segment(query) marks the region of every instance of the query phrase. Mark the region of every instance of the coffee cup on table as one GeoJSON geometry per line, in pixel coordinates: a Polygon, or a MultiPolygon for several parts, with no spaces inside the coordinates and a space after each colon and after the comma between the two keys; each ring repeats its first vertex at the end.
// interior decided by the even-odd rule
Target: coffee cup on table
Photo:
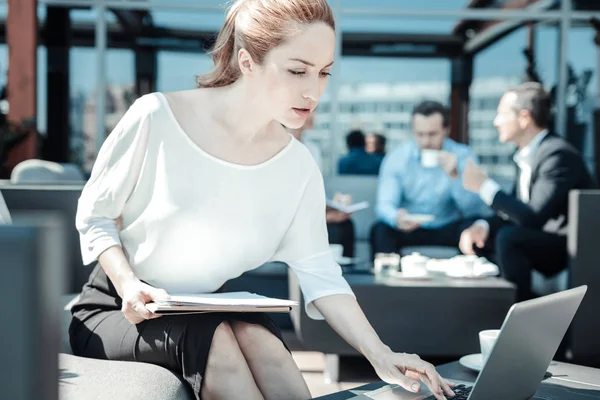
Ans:
{"type": "Polygon", "coordinates": [[[428,273],[427,268],[428,257],[423,256],[417,252],[413,252],[412,254],[405,256],[401,258],[401,267],[402,273],[404,277],[420,277],[427,276],[428,273]]]}
{"type": "Polygon", "coordinates": [[[434,168],[439,166],[440,162],[440,157],[441,151],[437,150],[429,149],[422,149],[421,152],[421,163],[423,167],[428,168],[434,168]]]}
{"type": "Polygon", "coordinates": [[[499,335],[500,331],[499,329],[494,329],[490,330],[485,330],[480,332],[479,334],[480,348],[482,356],[482,361],[484,365],[487,360],[490,353],[496,342],[499,335]]]}

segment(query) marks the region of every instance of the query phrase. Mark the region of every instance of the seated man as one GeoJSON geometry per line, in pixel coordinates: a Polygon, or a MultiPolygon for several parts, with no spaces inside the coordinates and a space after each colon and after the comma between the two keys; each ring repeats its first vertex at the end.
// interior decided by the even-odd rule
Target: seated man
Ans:
{"type": "Polygon", "coordinates": [[[349,153],[338,160],[338,175],[378,175],[382,159],[380,156],[367,153],[365,146],[366,145],[364,132],[357,130],[353,130],[347,135],[346,140],[349,153]]]}
{"type": "MultiPolygon", "coordinates": [[[[354,249],[355,233],[353,221],[351,219],[351,215],[343,213],[332,208],[326,206],[326,219],[329,238],[329,243],[334,244],[339,244],[344,247],[343,254],[344,257],[354,257],[354,249]]],[[[320,149],[317,145],[311,142],[303,142],[303,134],[305,130],[313,128],[314,122],[314,115],[310,114],[301,128],[297,129],[289,129],[289,132],[300,142],[304,144],[312,155],[320,169],[322,169],[322,157],[320,149]]]]}
{"type": "Polygon", "coordinates": [[[467,160],[475,158],[469,147],[455,142],[448,138],[448,111],[442,104],[431,101],[425,101],[414,108],[412,118],[414,140],[402,145],[385,157],[380,172],[376,207],[375,211],[379,222],[374,225],[371,232],[372,254],[398,252],[401,247],[419,245],[458,246],[460,235],[463,229],[468,226],[478,217],[490,213],[488,207],[474,194],[464,189],[460,177],[467,160]],[[420,224],[409,219],[408,214],[427,214],[435,216],[433,221],[420,224]],[[433,158],[425,163],[422,159],[423,150],[429,151],[428,158],[433,158]]]}
{"type": "Polygon", "coordinates": [[[460,249],[464,254],[486,254],[482,250],[495,250],[495,258],[504,277],[517,285],[517,302],[534,297],[531,288],[531,270],[535,269],[547,276],[552,276],[567,267],[567,245],[566,236],[569,190],[594,187],[593,182],[581,156],[571,145],[554,133],[548,132],[547,128],[551,113],[551,98],[539,83],[526,83],[506,92],[500,102],[494,124],[498,129],[500,142],[514,142],[519,148],[513,159],[520,168],[514,195],[507,194],[476,165],[468,164],[464,172],[463,179],[464,187],[476,193],[497,212],[496,216],[477,221],[461,234],[460,249]]]}

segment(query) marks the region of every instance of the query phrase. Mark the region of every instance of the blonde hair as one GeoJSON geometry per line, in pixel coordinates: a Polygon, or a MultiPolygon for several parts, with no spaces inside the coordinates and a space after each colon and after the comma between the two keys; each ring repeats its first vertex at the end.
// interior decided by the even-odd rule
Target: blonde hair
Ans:
{"type": "Polygon", "coordinates": [[[315,22],[323,22],[335,30],[335,24],[332,11],[326,0],[236,0],[230,6],[227,12],[225,22],[218,35],[212,53],[215,68],[212,72],[196,77],[197,86],[206,88],[227,86],[235,82],[240,76],[241,72],[238,65],[237,55],[241,48],[246,49],[254,61],[261,64],[269,51],[278,46],[293,34],[298,32],[299,26],[315,22]]]}

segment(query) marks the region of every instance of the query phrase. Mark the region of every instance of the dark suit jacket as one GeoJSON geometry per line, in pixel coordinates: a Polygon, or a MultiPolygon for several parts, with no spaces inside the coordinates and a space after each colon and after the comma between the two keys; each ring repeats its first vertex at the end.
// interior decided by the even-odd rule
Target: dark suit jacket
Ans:
{"type": "Polygon", "coordinates": [[[338,174],[343,175],[378,175],[383,158],[382,156],[367,153],[364,149],[360,148],[356,149],[351,149],[347,155],[340,158],[338,162],[338,174]]]}
{"type": "Polygon", "coordinates": [[[573,189],[585,189],[594,188],[595,184],[579,152],[566,141],[557,135],[550,133],[542,141],[536,151],[532,169],[532,173],[529,191],[529,203],[527,204],[517,199],[515,195],[516,191],[511,195],[501,191],[497,193],[491,206],[497,212],[498,216],[487,219],[490,226],[490,235],[494,236],[498,229],[507,222],[519,226],[541,230],[549,220],[557,220],[556,226],[546,231],[556,233],[563,231],[568,222],[568,202],[569,192],[573,189]]]}

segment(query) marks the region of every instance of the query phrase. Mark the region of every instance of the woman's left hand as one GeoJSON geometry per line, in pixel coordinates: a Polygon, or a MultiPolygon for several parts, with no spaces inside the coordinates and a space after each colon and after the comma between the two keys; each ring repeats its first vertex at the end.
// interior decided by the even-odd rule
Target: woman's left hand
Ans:
{"type": "Polygon", "coordinates": [[[408,391],[416,393],[420,391],[421,387],[421,382],[425,384],[436,398],[440,400],[455,396],[451,388],[454,387],[454,384],[442,378],[435,369],[433,365],[424,361],[418,356],[414,354],[398,353],[389,351],[380,356],[370,360],[378,376],[385,382],[399,385],[408,391]]]}

